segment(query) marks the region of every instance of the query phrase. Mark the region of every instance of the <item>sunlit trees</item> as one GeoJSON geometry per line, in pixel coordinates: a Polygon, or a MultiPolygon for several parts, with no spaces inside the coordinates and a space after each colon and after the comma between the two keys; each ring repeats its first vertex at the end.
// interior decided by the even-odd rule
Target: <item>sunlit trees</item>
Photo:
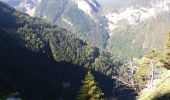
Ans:
{"type": "Polygon", "coordinates": [[[136,80],[138,81],[136,81],[139,87],[139,89],[144,89],[142,88],[148,87],[153,88],[153,80],[157,79],[158,78],[159,78],[161,72],[161,68],[162,64],[160,61],[162,58],[162,57],[161,53],[157,50],[152,50],[149,54],[142,58],[143,59],[138,60],[138,68],[135,74],[136,80]]]}
{"type": "Polygon", "coordinates": [[[77,98],[77,100],[96,100],[97,98],[97,100],[101,99],[104,95],[105,94],[101,92],[103,91],[97,86],[97,84],[94,79],[93,74],[92,76],[91,71],[88,71],[87,76],[86,74],[85,79],[86,80],[82,81],[82,87],[80,89],[79,94],[77,98]]]}

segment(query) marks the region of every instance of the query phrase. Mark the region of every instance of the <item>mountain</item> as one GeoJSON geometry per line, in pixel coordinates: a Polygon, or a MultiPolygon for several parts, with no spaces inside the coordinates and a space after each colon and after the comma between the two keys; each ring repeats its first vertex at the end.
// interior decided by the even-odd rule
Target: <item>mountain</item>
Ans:
{"type": "Polygon", "coordinates": [[[17,10],[1,2],[0,3],[0,53],[1,57],[0,62],[0,99],[5,100],[6,97],[20,97],[26,100],[48,100],[46,99],[55,100],[71,100],[69,99],[75,100],[79,90],[84,91],[91,83],[90,81],[81,90],[80,87],[87,71],[92,73],[92,84],[94,80],[95,82],[92,90],[97,87],[101,87],[101,94],[104,93],[104,99],[132,100],[141,99],[169,99],[169,89],[167,85],[170,75],[168,63],[169,59],[169,42],[170,35],[165,35],[169,30],[170,15],[169,8],[170,0],[131,0],[123,1],[115,0],[114,2],[106,0],[107,1],[99,0],[57,0],[46,1],[48,0],[34,1],[29,1],[18,1],[18,3],[7,2],[19,9],[17,10]],[[149,50],[153,48],[162,49],[164,40],[166,40],[164,50],[152,50],[142,58],[134,58],[127,62],[127,58],[141,56],[149,50]],[[32,5],[34,17],[30,17],[25,5],[32,5]],[[122,59],[118,59],[119,56],[122,59]]]}
{"type": "MultiPolygon", "coordinates": [[[[36,12],[34,16],[45,19],[55,24],[72,32],[76,34],[77,34],[77,36],[87,41],[88,39],[90,42],[90,44],[95,44],[100,47],[103,48],[105,45],[106,47],[107,40],[109,36],[99,24],[96,24],[95,18],[93,18],[95,14],[97,14],[99,10],[100,6],[95,0],[87,1],[89,2],[84,1],[80,1],[64,0],[50,0],[52,1],[46,0],[42,0],[40,3],[33,7],[37,8],[35,9],[35,13],[36,12]],[[55,8],[55,12],[51,12],[52,9],[54,11],[55,8]],[[85,7],[83,7],[81,6],[85,4],[85,7]],[[97,39],[96,41],[94,37],[98,38],[97,39]],[[82,9],[85,8],[86,8],[87,6],[87,9],[82,9]],[[84,13],[85,10],[85,12],[87,11],[87,13],[84,13]],[[80,33],[82,34],[79,34],[80,33]],[[91,36],[92,35],[94,36],[91,36]]],[[[16,8],[18,7],[12,6],[16,8]]],[[[26,11],[22,10],[25,12],[28,12],[26,11]]],[[[9,4],[11,3],[6,2],[9,4]]],[[[4,0],[0,0],[2,1],[4,0]]]]}
{"type": "Polygon", "coordinates": [[[121,93],[116,93],[112,92],[114,84],[110,76],[117,75],[116,68],[122,64],[112,57],[109,53],[102,51],[97,48],[90,45],[86,42],[79,39],[72,33],[66,30],[55,25],[52,25],[44,20],[35,17],[31,17],[27,14],[20,12],[9,6],[1,2],[0,3],[0,53],[1,57],[0,64],[0,98],[5,96],[9,96],[17,91],[18,96],[26,100],[39,100],[37,99],[46,100],[48,99],[52,100],[61,99],[68,100],[72,99],[74,100],[77,95],[79,89],[81,85],[81,82],[88,69],[92,71],[95,78],[105,95],[105,97],[111,97],[115,95],[118,98],[133,98],[137,95],[131,94],[134,90],[121,90],[120,89],[121,93]],[[131,97],[127,96],[131,95],[131,97]]]}
{"type": "Polygon", "coordinates": [[[37,5],[42,1],[40,0],[0,0],[8,4],[13,7],[14,7],[19,10],[27,13],[31,16],[34,16],[35,14],[35,9],[37,5]]]}
{"type": "Polygon", "coordinates": [[[103,48],[105,47],[107,43],[107,38],[108,40],[109,36],[106,32],[104,28],[100,26],[99,21],[94,19],[97,19],[97,16],[95,16],[99,13],[100,5],[94,0],[85,1],[73,0],[75,1],[69,0],[54,0],[50,1],[46,0],[46,1],[41,2],[36,11],[37,12],[35,16],[38,17],[45,19],[61,27],[66,28],[72,32],[77,34],[77,36],[89,42],[90,44],[95,45],[101,48],[103,48]],[[53,13],[48,11],[50,10],[54,10],[55,8],[55,12],[53,13]],[[47,6],[44,6],[45,5],[47,6]]]}
{"type": "Polygon", "coordinates": [[[166,34],[169,30],[169,23],[170,19],[169,8],[170,0],[128,0],[124,1],[116,0],[114,2],[110,0],[102,1],[104,0],[45,0],[35,1],[31,0],[13,1],[4,0],[6,4],[0,1],[0,56],[0,100],[5,100],[9,97],[18,97],[27,100],[71,100],[69,99],[75,100],[78,93],[80,94],[82,98],[92,98],[94,93],[97,98],[104,93],[104,99],[111,100],[115,99],[119,100],[156,99],[169,99],[169,89],[167,84],[169,81],[170,74],[169,67],[169,56],[170,32],[167,36],[166,34]],[[140,58],[131,58],[141,56],[148,51],[149,49],[151,51],[140,58]],[[155,49],[151,50],[150,49],[155,48],[162,49],[164,40],[165,40],[164,49],[160,50],[155,49]],[[100,94],[96,95],[95,90],[99,87],[100,94]],[[88,71],[90,76],[89,78],[84,78],[88,71]],[[8,3],[18,9],[17,10],[7,5],[8,3]],[[31,8],[27,9],[27,5],[31,5],[31,8]],[[27,11],[32,10],[32,15],[27,11]],[[86,89],[90,92],[85,93],[86,89]]]}
{"type": "MultiPolygon", "coordinates": [[[[98,47],[117,56],[128,58],[133,56],[138,57],[142,55],[149,50],[153,48],[157,48],[162,49],[162,44],[166,34],[169,30],[170,24],[169,14],[170,0],[128,0],[124,1],[116,0],[112,1],[108,0],[49,0],[39,0],[38,3],[31,3],[35,9],[33,17],[34,16],[50,21],[52,23],[57,25],[63,28],[65,28],[74,33],[80,38],[88,42],[88,43],[98,47]]],[[[25,5],[29,4],[26,2],[36,2],[36,0],[32,1],[33,0],[26,0],[25,5]]],[[[16,0],[14,4],[20,1],[21,5],[21,0],[16,0]]],[[[28,12],[30,10],[24,11],[24,12],[28,12]]],[[[17,8],[19,6],[13,6],[17,8]]],[[[9,1],[8,3],[12,5],[9,1]]],[[[7,0],[0,0],[5,1],[7,0]]]]}
{"type": "MultiPolygon", "coordinates": [[[[55,100],[59,99],[70,100],[70,98],[74,99],[77,95],[78,92],[81,85],[81,79],[82,81],[87,70],[84,66],[84,64],[87,60],[86,55],[82,53],[88,50],[93,50],[93,48],[89,46],[86,48],[87,44],[84,42],[70,35],[64,30],[56,26],[53,26],[42,20],[37,18],[32,18],[26,14],[19,12],[5,4],[0,2],[0,46],[0,53],[1,57],[0,64],[0,98],[3,96],[7,96],[12,93],[18,92],[20,97],[25,100],[40,100],[38,99],[45,100],[49,99],[51,100],[55,100]],[[74,58],[76,53],[80,60],[74,58]],[[83,55],[73,52],[78,52],[78,49],[83,55]],[[84,60],[81,60],[81,56],[83,56],[84,60]],[[56,37],[50,37],[54,35],[56,37]],[[54,38],[58,40],[54,41],[54,38]],[[55,51],[57,55],[54,54],[55,51]],[[71,60],[75,60],[74,62],[71,60]],[[52,44],[55,43],[56,45],[52,44]],[[64,86],[67,85],[67,87],[64,86]]],[[[109,93],[111,93],[112,83],[111,78],[98,72],[93,71],[93,73],[97,78],[99,84],[103,84],[102,89],[105,84],[111,86],[109,91],[107,88],[103,89],[106,96],[113,95],[109,93]],[[101,82],[105,80],[105,82],[101,82]]],[[[87,51],[90,53],[88,59],[93,59],[92,55],[94,54],[90,51],[87,51]]]]}

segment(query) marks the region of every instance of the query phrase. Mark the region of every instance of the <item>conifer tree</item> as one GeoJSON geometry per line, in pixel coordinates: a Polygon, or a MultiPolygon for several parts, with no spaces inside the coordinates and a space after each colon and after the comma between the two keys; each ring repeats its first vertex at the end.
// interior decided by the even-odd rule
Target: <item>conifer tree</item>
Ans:
{"type": "Polygon", "coordinates": [[[102,99],[103,95],[104,97],[104,93],[102,93],[102,91],[97,85],[97,84],[94,79],[93,74],[92,76],[91,71],[88,71],[87,76],[86,74],[85,79],[86,80],[82,81],[82,87],[80,89],[79,94],[77,98],[77,100],[98,100],[102,99]]]}

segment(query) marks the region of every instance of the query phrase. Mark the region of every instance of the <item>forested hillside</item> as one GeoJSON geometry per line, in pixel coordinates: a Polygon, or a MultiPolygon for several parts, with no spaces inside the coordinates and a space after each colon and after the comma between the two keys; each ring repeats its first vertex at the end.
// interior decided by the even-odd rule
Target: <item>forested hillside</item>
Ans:
{"type": "Polygon", "coordinates": [[[35,12],[36,10],[35,16],[49,21],[54,24],[58,25],[63,28],[65,28],[69,30],[75,34],[75,35],[80,37],[80,38],[85,40],[89,42],[91,44],[101,48],[104,49],[107,44],[107,40],[109,37],[108,33],[106,32],[104,28],[100,26],[100,22],[99,20],[95,20],[93,19],[97,19],[98,16],[92,16],[94,15],[98,15],[98,13],[100,6],[96,0],[91,0],[91,4],[88,0],[86,0],[89,4],[89,9],[86,10],[89,12],[90,15],[87,14],[79,8],[81,7],[85,9],[86,9],[87,6],[85,2],[83,5],[78,6],[76,3],[80,1],[74,0],[75,1],[69,0],[50,0],[52,1],[46,0],[44,0],[36,7],[35,12]],[[53,12],[49,11],[51,10],[55,11],[53,12]],[[92,15],[90,14],[91,12],[92,14],[92,15]],[[90,11],[88,11],[89,10],[90,8],[90,11]]]}
{"type": "MultiPolygon", "coordinates": [[[[133,58],[125,61],[123,60],[129,56],[136,57],[137,52],[144,53],[143,50],[136,49],[135,47],[127,50],[126,48],[132,48],[128,45],[135,45],[141,48],[137,41],[133,43],[119,40],[119,39],[123,37],[124,32],[113,40],[115,45],[124,46],[120,49],[108,44],[108,49],[117,53],[122,53],[122,58],[118,60],[117,56],[98,48],[93,45],[97,40],[93,43],[82,40],[75,34],[65,29],[61,28],[46,21],[35,17],[31,17],[24,13],[18,11],[4,3],[0,2],[0,100],[5,100],[9,97],[18,97],[24,100],[98,100],[102,99],[107,100],[137,100],[135,99],[144,100],[156,100],[169,99],[169,93],[170,89],[168,85],[170,77],[169,67],[170,65],[170,33],[168,34],[164,44],[165,48],[161,50],[154,49],[144,56],[140,58],[133,58]],[[124,55],[121,50],[122,50],[128,54],[124,55]]],[[[134,34],[128,34],[129,42],[134,34]]],[[[163,42],[160,42],[161,45],[163,46],[163,42]]],[[[102,42],[100,46],[104,46],[102,42]]],[[[140,34],[142,39],[143,39],[142,34],[140,34]]]]}
{"type": "MultiPolygon", "coordinates": [[[[46,99],[55,100],[61,98],[68,100],[73,99],[77,96],[79,89],[81,85],[81,81],[86,73],[87,69],[92,69],[92,64],[99,55],[99,50],[96,48],[88,45],[84,42],[78,39],[71,35],[65,30],[61,29],[56,26],[53,26],[42,20],[36,18],[32,18],[25,14],[21,13],[10,7],[0,2],[0,49],[1,60],[0,61],[0,96],[2,100],[11,95],[12,94],[16,94],[16,96],[20,97],[24,100],[48,100],[46,99]],[[86,66],[87,68],[84,67],[86,63],[90,64],[86,66]]],[[[97,80],[102,89],[106,96],[111,96],[111,79],[102,74],[98,72],[93,71],[94,77],[98,76],[97,80]],[[110,86],[110,89],[108,89],[104,86],[110,86]],[[101,81],[105,80],[105,82],[101,81]]],[[[104,73],[107,69],[103,72],[101,68],[100,70],[104,73]]]]}
{"type": "MultiPolygon", "coordinates": [[[[18,92],[20,94],[16,95],[24,100],[40,100],[38,99],[45,100],[49,99],[51,100],[55,100],[60,97],[65,98],[63,99],[74,98],[75,95],[76,97],[76,92],[78,92],[80,84],[81,84],[81,80],[86,71],[84,68],[73,64],[64,62],[60,63],[55,62],[51,56],[47,57],[46,55],[41,52],[34,53],[34,52],[23,47],[11,36],[10,36],[5,32],[1,30],[0,31],[0,45],[1,51],[0,49],[1,54],[0,67],[0,97],[4,96],[4,98],[12,93],[18,92]],[[72,85],[68,88],[69,89],[63,90],[63,84],[68,82],[72,85]],[[71,92],[72,94],[67,93],[67,92],[71,92]]],[[[1,100],[7,100],[2,98],[1,98],[1,100]]]]}
{"type": "Polygon", "coordinates": [[[35,6],[35,16],[49,21],[54,24],[67,29],[74,33],[76,35],[103,50],[110,52],[118,57],[128,59],[132,57],[140,57],[153,48],[163,49],[162,44],[165,38],[167,32],[169,32],[170,22],[169,0],[110,0],[49,0],[42,0],[39,4],[35,6]]]}
{"type": "Polygon", "coordinates": [[[53,26],[43,20],[36,18],[32,18],[28,16],[29,15],[17,11],[12,8],[11,8],[4,4],[0,4],[3,5],[0,7],[1,19],[0,21],[2,26],[1,26],[3,30],[9,33],[11,33],[10,35],[15,37],[19,42],[20,40],[20,44],[33,51],[34,52],[42,51],[43,52],[49,54],[46,50],[47,47],[50,46],[53,56],[55,60],[60,61],[72,62],[72,63],[85,66],[85,67],[94,69],[102,73],[107,74],[113,74],[112,72],[115,65],[113,64],[113,60],[110,54],[102,51],[97,48],[92,46],[92,45],[86,43],[86,42],[79,39],[75,36],[69,32],[56,26],[53,26]]]}
{"type": "MultiPolygon", "coordinates": [[[[94,76],[94,78],[97,82],[97,86],[100,86],[103,93],[104,93],[103,97],[111,97],[115,94],[112,91],[113,87],[113,83],[110,76],[117,74],[116,69],[118,65],[122,64],[115,59],[110,55],[110,54],[100,50],[98,48],[94,47],[86,42],[79,39],[68,31],[52,25],[45,21],[37,18],[33,18],[28,15],[15,10],[4,3],[0,2],[0,52],[1,57],[0,64],[0,96],[2,100],[3,100],[7,97],[14,96],[23,98],[23,100],[54,100],[59,99],[70,100],[70,98],[74,100],[78,94],[78,92],[82,83],[81,82],[84,78],[87,70],[91,70],[94,76]]],[[[117,94],[116,97],[122,97],[128,93],[124,92],[124,94],[117,94]]]]}

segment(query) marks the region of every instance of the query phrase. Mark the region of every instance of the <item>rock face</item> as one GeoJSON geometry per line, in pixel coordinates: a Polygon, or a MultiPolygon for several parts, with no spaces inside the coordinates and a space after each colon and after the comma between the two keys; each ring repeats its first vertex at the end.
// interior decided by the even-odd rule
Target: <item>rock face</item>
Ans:
{"type": "Polygon", "coordinates": [[[170,29],[170,10],[169,12],[170,4],[170,0],[128,0],[124,1],[116,0],[113,1],[109,0],[25,0],[24,2],[20,0],[0,0],[8,3],[16,8],[22,8],[23,11],[33,16],[39,17],[47,20],[61,27],[65,28],[78,35],[82,39],[86,41],[91,44],[118,55],[119,56],[125,56],[129,57],[134,56],[138,56],[142,55],[146,51],[152,48],[162,48],[162,44],[166,34],[170,29]]]}

